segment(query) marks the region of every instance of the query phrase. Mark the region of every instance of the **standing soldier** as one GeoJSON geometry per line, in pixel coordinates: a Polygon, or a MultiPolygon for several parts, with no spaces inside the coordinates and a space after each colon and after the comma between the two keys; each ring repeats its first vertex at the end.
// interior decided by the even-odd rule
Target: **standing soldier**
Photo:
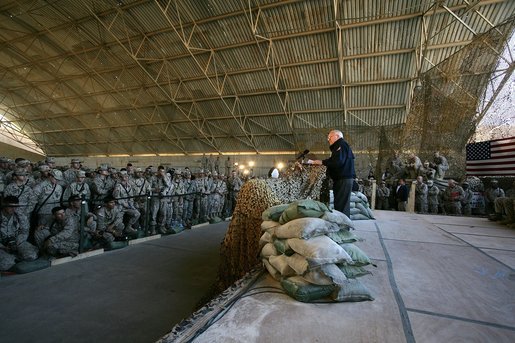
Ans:
{"type": "Polygon", "coordinates": [[[63,187],[58,183],[63,181],[63,175],[61,171],[57,169],[54,169],[50,171],[49,179],[41,183],[34,189],[35,196],[37,203],[33,215],[37,215],[37,225],[50,225],[53,217],[52,213],[52,209],[57,206],[61,206],[62,198],[64,192],[63,187]]]}
{"type": "Polygon", "coordinates": [[[415,187],[415,203],[416,211],[419,213],[423,213],[423,214],[427,213],[427,203],[428,187],[423,181],[423,177],[418,175],[415,187]]]}
{"type": "Polygon", "coordinates": [[[178,170],[174,173],[173,186],[174,190],[172,200],[171,198],[172,204],[172,208],[171,227],[176,227],[180,228],[183,227],[183,220],[182,216],[183,208],[183,196],[185,192],[184,181],[180,170],[178,170]]]}
{"type": "Polygon", "coordinates": [[[448,182],[448,186],[443,194],[444,204],[446,213],[451,214],[460,215],[462,214],[461,209],[461,202],[464,197],[464,192],[461,186],[457,185],[455,181],[450,178],[448,182]]]}
{"type": "Polygon", "coordinates": [[[231,172],[232,167],[232,163],[230,159],[230,156],[228,156],[226,161],[225,162],[225,174],[228,178],[231,172]]]}
{"type": "Polygon", "coordinates": [[[196,186],[197,188],[193,206],[193,223],[200,223],[203,217],[202,200],[204,196],[205,188],[205,174],[202,168],[198,174],[198,177],[195,177],[196,186]]]}
{"type": "Polygon", "coordinates": [[[439,198],[440,189],[434,184],[433,180],[429,180],[427,181],[428,191],[428,198],[429,210],[431,214],[438,214],[439,198]]]}
{"type": "Polygon", "coordinates": [[[169,176],[165,173],[165,169],[163,166],[159,166],[156,174],[152,180],[152,198],[151,229],[151,234],[156,235],[156,226],[160,233],[164,234],[168,233],[166,227],[167,224],[171,216],[170,197],[173,193],[173,186],[169,176]]]}
{"type": "Polygon", "coordinates": [[[183,219],[185,228],[190,229],[192,225],[193,211],[194,200],[197,194],[197,185],[196,180],[192,180],[191,176],[191,172],[189,170],[185,172],[184,189],[185,193],[183,203],[183,219]]]}
{"type": "Polygon", "coordinates": [[[134,199],[134,204],[135,208],[141,213],[140,220],[140,224],[142,225],[146,224],[142,220],[147,215],[146,211],[147,211],[146,205],[147,197],[150,193],[151,187],[151,183],[147,181],[143,174],[143,170],[140,168],[136,168],[134,172],[134,177],[132,180],[132,187],[134,191],[135,198],[134,199]]]}
{"type": "Polygon", "coordinates": [[[225,201],[225,197],[227,193],[227,186],[223,175],[218,175],[213,182],[214,184],[214,190],[215,206],[213,209],[213,213],[212,218],[217,217],[223,219],[222,211],[224,206],[225,201]]]}
{"type": "Polygon", "coordinates": [[[134,190],[131,183],[129,181],[129,174],[125,171],[121,171],[120,176],[121,180],[116,185],[113,192],[113,196],[117,201],[120,208],[123,212],[125,228],[124,233],[128,235],[133,235],[137,234],[137,229],[139,229],[139,224],[140,212],[136,208],[134,204],[134,190]]]}
{"type": "Polygon", "coordinates": [[[215,170],[218,174],[219,175],[221,174],[220,169],[220,158],[221,157],[217,156],[214,163],[214,172],[215,170]]]}
{"type": "Polygon", "coordinates": [[[97,174],[94,179],[92,185],[91,191],[92,195],[92,202],[94,206],[103,206],[104,200],[107,196],[112,196],[113,185],[111,183],[108,179],[108,175],[109,173],[107,165],[103,164],[98,167],[97,174]]]}
{"type": "Polygon", "coordinates": [[[389,209],[389,205],[390,189],[386,186],[386,182],[385,181],[381,181],[379,186],[376,191],[376,209],[383,210],[387,210],[389,209]]]}
{"type": "Polygon", "coordinates": [[[63,175],[64,176],[64,180],[67,186],[76,181],[78,171],[80,171],[80,163],[81,163],[79,159],[73,158],[75,159],[71,159],[70,168],[65,171],[63,175]]]}
{"type": "Polygon", "coordinates": [[[398,152],[395,152],[393,157],[392,158],[389,162],[389,166],[391,167],[393,178],[399,178],[404,177],[405,169],[404,164],[398,152]]]}
{"type": "Polygon", "coordinates": [[[227,182],[228,194],[228,202],[227,206],[228,210],[229,211],[228,216],[232,216],[232,214],[235,208],[238,194],[243,184],[243,182],[235,170],[233,170],[227,182]]]}
{"type": "Polygon", "coordinates": [[[473,192],[472,191],[469,187],[469,183],[465,181],[465,182],[462,183],[462,187],[464,191],[464,196],[461,202],[462,207],[463,211],[463,214],[466,215],[470,216],[472,211],[471,210],[471,204],[473,196],[473,192]]]}
{"type": "Polygon", "coordinates": [[[31,213],[33,212],[36,201],[35,202],[34,191],[31,187],[27,185],[27,171],[22,168],[16,168],[13,173],[13,182],[7,185],[4,191],[4,196],[12,196],[16,197],[18,206],[15,207],[15,210],[18,216],[23,216],[27,223],[30,223],[31,213]]]}
{"type": "Polygon", "coordinates": [[[85,181],[86,179],[86,175],[85,171],[79,170],[76,173],[76,177],[74,182],[70,183],[64,192],[63,199],[68,200],[72,195],[77,196],[84,200],[88,203],[91,199],[91,192],[89,186],[85,181]]]}

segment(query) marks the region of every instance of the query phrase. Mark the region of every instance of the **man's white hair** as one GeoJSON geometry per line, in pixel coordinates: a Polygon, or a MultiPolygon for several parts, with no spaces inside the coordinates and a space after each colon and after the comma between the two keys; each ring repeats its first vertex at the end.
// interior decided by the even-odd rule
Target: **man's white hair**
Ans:
{"type": "Polygon", "coordinates": [[[343,138],[343,133],[339,130],[331,130],[330,134],[331,133],[336,135],[340,138],[343,138]]]}

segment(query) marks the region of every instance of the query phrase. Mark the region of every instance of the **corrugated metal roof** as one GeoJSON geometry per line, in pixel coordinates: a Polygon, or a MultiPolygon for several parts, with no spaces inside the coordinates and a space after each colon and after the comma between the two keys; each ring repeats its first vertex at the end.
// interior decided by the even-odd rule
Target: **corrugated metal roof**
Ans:
{"type": "Polygon", "coordinates": [[[71,154],[77,155],[127,153],[166,153],[295,151],[307,145],[326,150],[325,134],[332,128],[343,128],[358,151],[378,146],[378,131],[395,127],[395,132],[414,130],[408,126],[413,90],[418,78],[431,80],[434,90],[459,102],[463,98],[478,98],[497,62],[499,49],[513,27],[515,1],[503,0],[470,2],[450,0],[444,2],[400,0],[388,1],[377,0],[221,1],[160,2],[131,0],[117,2],[57,0],[52,2],[6,0],[0,7],[0,19],[4,28],[0,33],[0,98],[11,119],[18,124],[47,152],[57,156],[71,154]],[[489,43],[494,49],[485,45],[483,35],[489,32],[489,43]],[[495,39],[495,29],[500,32],[501,41],[495,39]],[[511,18],[507,26],[498,26],[511,18]]]}

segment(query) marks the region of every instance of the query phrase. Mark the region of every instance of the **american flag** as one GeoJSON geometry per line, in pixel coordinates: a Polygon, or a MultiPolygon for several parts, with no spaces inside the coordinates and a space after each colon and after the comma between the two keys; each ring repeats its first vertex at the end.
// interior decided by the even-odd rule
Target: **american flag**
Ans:
{"type": "Polygon", "coordinates": [[[466,174],[470,176],[515,176],[515,137],[495,140],[468,144],[466,146],[466,174]]]}

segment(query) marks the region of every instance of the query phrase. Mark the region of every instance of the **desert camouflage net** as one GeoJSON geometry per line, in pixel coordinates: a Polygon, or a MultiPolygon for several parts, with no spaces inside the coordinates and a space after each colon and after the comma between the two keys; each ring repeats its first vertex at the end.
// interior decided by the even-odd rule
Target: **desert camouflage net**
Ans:
{"type": "Polygon", "coordinates": [[[218,290],[221,291],[229,286],[259,264],[259,241],[261,234],[262,212],[269,207],[283,203],[288,203],[300,199],[311,199],[320,200],[321,189],[325,179],[326,171],[325,166],[304,166],[298,165],[293,169],[288,170],[282,178],[264,180],[254,179],[247,182],[243,185],[239,193],[235,210],[230,224],[221,247],[221,262],[219,270],[218,290]]]}
{"type": "Polygon", "coordinates": [[[242,187],[239,193],[236,206],[227,232],[221,247],[221,259],[218,278],[218,290],[221,291],[228,287],[260,263],[259,256],[259,241],[261,234],[262,212],[270,207],[281,203],[264,180],[252,179],[245,183],[242,187]]]}

